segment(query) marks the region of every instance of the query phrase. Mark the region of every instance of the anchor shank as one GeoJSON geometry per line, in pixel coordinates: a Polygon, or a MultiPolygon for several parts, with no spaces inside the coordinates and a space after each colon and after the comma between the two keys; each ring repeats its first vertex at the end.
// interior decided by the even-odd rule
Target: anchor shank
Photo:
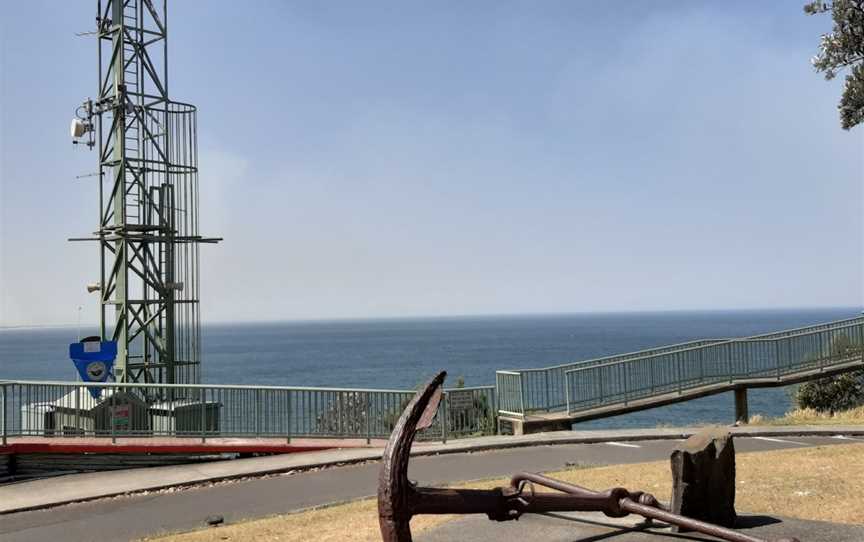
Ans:
{"type": "Polygon", "coordinates": [[[576,495],[553,493],[536,493],[521,496],[510,488],[498,488],[487,490],[439,488],[415,488],[412,495],[410,508],[412,515],[423,514],[485,514],[499,521],[515,519],[525,513],[565,512],[570,511],[589,511],[606,512],[616,505],[617,499],[611,499],[607,494],[576,495]]]}

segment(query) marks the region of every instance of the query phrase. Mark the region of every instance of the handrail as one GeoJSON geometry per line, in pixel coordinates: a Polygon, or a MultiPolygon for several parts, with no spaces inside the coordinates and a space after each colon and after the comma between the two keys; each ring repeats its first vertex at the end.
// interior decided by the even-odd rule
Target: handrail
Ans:
{"type": "Polygon", "coordinates": [[[864,365],[864,318],[856,318],[831,324],[796,330],[783,334],[734,339],[721,343],[571,369],[563,372],[567,414],[603,407],[624,406],[635,399],[646,400],[676,392],[683,397],[684,391],[722,384],[720,388],[727,389],[732,386],[767,380],[780,384],[790,377],[822,374],[827,369],[845,370],[864,365]]]}
{"type": "Polygon", "coordinates": [[[826,329],[814,332],[796,334],[778,337],[769,337],[759,336],[729,339],[724,341],[701,346],[665,352],[658,354],[612,361],[603,364],[593,365],[589,367],[578,367],[565,371],[565,374],[610,366],[655,358],[668,355],[705,349],[712,346],[717,346],[725,344],[741,344],[751,342],[755,343],[764,342],[774,342],[811,335],[823,331],[835,331],[848,329],[864,323],[864,319],[860,319],[861,323],[847,325],[835,328],[826,329]]]}
{"type": "MultiPolygon", "coordinates": [[[[176,384],[148,383],[94,382],[23,380],[7,380],[0,383],[32,385],[58,385],[70,387],[94,387],[107,388],[116,387],[170,389],[215,389],[264,390],[275,391],[279,390],[300,391],[346,392],[395,393],[414,393],[414,390],[396,389],[350,388],[320,387],[251,385],[201,384],[176,384]]],[[[467,388],[451,388],[455,389],[469,389],[467,388]]]]}
{"type": "Polygon", "coordinates": [[[659,351],[686,345],[703,345],[713,344],[730,340],[731,339],[701,339],[671,345],[659,346],[628,353],[610,355],[597,358],[576,361],[550,366],[534,368],[500,370],[495,372],[508,373],[525,373],[559,369],[574,365],[578,365],[590,363],[627,356],[659,351]]]}
{"type": "MultiPolygon", "coordinates": [[[[416,390],[390,390],[359,388],[329,388],[286,386],[130,383],[98,383],[54,381],[11,380],[0,383],[0,422],[3,437],[52,436],[108,436],[112,437],[195,436],[204,439],[211,437],[350,438],[370,439],[387,437],[416,390]]],[[[495,386],[487,385],[444,389],[445,398],[440,402],[433,426],[425,434],[425,439],[443,439],[492,434],[496,433],[497,403],[495,386]]]]}
{"type": "MultiPolygon", "coordinates": [[[[507,375],[511,380],[498,380],[499,386],[505,384],[507,389],[498,389],[501,408],[515,409],[521,414],[540,411],[552,411],[570,407],[571,401],[569,380],[578,374],[594,369],[603,370],[617,366],[638,367],[639,363],[655,361],[665,366],[669,361],[669,368],[661,370],[665,387],[672,371],[677,371],[683,382],[689,382],[703,373],[717,379],[718,367],[717,360],[696,361],[696,357],[705,353],[713,357],[719,355],[719,349],[726,348],[737,350],[724,356],[724,378],[734,378],[742,355],[772,360],[772,370],[781,373],[799,362],[779,361],[780,352],[769,353],[767,349],[784,349],[783,344],[809,337],[826,337],[856,329],[864,323],[864,315],[842,320],[739,338],[697,340],[627,353],[544,367],[504,371],[496,371],[497,375],[507,375]],[[740,348],[752,348],[754,352],[740,353],[740,348]]],[[[760,371],[767,371],[764,360],[753,367],[760,371]]],[[[785,361],[789,354],[783,353],[785,361]]]]}
{"type": "Polygon", "coordinates": [[[619,361],[628,361],[632,359],[641,359],[653,356],[646,353],[661,350],[657,355],[696,349],[718,344],[751,340],[777,340],[785,338],[810,334],[820,331],[848,328],[858,324],[851,324],[823,329],[814,329],[826,326],[832,326],[849,322],[864,323],[864,317],[856,317],[837,321],[809,326],[751,336],[721,339],[707,339],[684,342],[662,347],[658,347],[622,354],[614,355],[545,367],[520,369],[510,369],[511,373],[525,373],[564,368],[571,365],[578,365],[606,360],[619,361]],[[793,333],[792,335],[773,337],[768,336],[784,333],[793,333]],[[691,345],[695,345],[685,348],[677,349],[674,347],[691,345]],[[616,360],[612,358],[620,358],[628,355],[628,359],[616,360]],[[647,354],[634,358],[629,357],[638,354],[647,354]],[[808,329],[812,331],[802,331],[808,329]]]}

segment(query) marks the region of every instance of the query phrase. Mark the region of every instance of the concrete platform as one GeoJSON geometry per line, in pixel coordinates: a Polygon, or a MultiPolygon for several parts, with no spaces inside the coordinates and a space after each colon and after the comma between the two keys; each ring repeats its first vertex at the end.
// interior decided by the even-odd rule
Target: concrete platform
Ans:
{"type": "MultiPolygon", "coordinates": [[[[533,540],[545,542],[594,542],[602,540],[612,542],[652,542],[698,540],[717,540],[713,538],[692,533],[674,534],[664,525],[656,524],[648,529],[637,515],[614,520],[598,513],[568,514],[541,516],[535,515],[525,516],[518,521],[500,523],[488,520],[485,516],[468,516],[447,523],[434,529],[414,536],[415,542],[500,542],[504,540],[533,540]]],[[[864,526],[839,524],[762,516],[741,516],[739,529],[742,533],[771,540],[786,537],[796,537],[802,542],[859,542],[864,540],[864,526]]]]}

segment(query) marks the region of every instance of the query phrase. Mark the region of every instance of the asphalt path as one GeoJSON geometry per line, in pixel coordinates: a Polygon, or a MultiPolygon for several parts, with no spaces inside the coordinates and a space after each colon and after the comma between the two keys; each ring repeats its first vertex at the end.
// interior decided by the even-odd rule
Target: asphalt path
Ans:
{"type": "MultiPolygon", "coordinates": [[[[127,496],[0,516],[0,540],[7,542],[66,541],[70,542],[131,540],[166,532],[190,530],[203,527],[206,516],[221,515],[229,522],[296,511],[301,509],[375,495],[379,464],[371,463],[275,477],[256,479],[177,491],[127,496]]],[[[650,441],[544,446],[485,452],[443,455],[411,458],[409,477],[423,485],[438,485],[458,481],[507,476],[522,470],[540,472],[564,469],[573,464],[587,466],[631,463],[666,459],[679,440],[650,441]]],[[[735,437],[735,447],[738,452],[764,451],[837,444],[864,443],[864,437],[735,437]]]]}

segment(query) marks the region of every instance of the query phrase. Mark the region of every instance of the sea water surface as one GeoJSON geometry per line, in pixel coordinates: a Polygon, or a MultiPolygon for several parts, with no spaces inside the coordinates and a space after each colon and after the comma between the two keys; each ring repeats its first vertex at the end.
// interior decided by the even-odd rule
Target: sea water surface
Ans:
{"type": "MultiPolygon", "coordinates": [[[[223,324],[206,324],[202,328],[204,383],[412,389],[440,370],[447,369],[451,383],[461,376],[467,386],[493,384],[495,370],[542,367],[698,339],[737,337],[781,330],[857,316],[861,308],[824,309],[578,314],[570,315],[459,317],[223,324]]],[[[77,380],[77,376],[68,357],[68,344],[77,340],[78,330],[74,327],[53,328],[0,329],[0,379],[77,380]]],[[[576,428],[613,428],[731,422],[735,414],[732,392],[673,405],[580,424],[576,428]]],[[[792,406],[789,388],[750,390],[750,415],[780,416],[792,406]]],[[[84,336],[95,332],[85,328],[84,336]]]]}

